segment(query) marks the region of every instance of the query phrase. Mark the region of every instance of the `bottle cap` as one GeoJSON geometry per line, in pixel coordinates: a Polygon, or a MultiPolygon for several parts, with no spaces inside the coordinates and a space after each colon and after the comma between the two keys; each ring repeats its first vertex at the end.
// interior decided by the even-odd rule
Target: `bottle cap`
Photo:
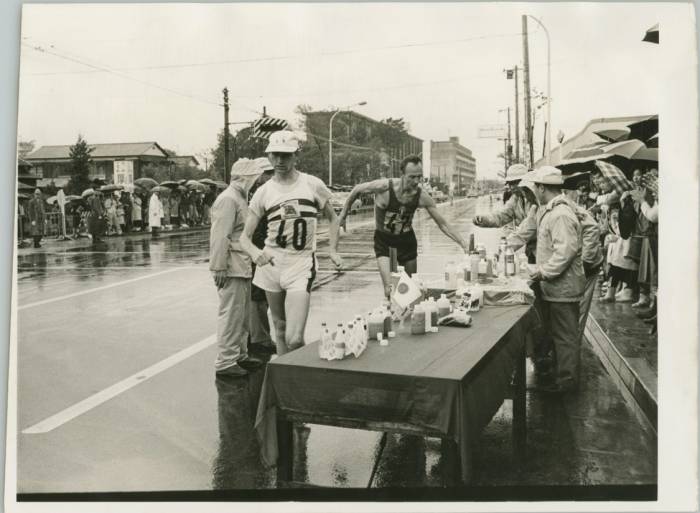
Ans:
{"type": "Polygon", "coordinates": [[[388,338],[394,338],[396,334],[394,331],[389,331],[388,334],[388,338]]]}

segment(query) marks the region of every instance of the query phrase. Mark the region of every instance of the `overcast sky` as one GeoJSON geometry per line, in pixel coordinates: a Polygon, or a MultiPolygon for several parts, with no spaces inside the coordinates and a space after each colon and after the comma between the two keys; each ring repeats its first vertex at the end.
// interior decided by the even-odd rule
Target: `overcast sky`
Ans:
{"type": "MultiPolygon", "coordinates": [[[[478,126],[505,122],[505,108],[514,104],[513,80],[506,80],[502,69],[522,64],[521,13],[536,15],[550,31],[552,54],[552,113],[553,135],[560,130],[571,137],[591,118],[658,113],[664,86],[659,77],[667,76],[675,64],[662,57],[659,46],[641,42],[645,30],[673,13],[657,4],[353,4],[274,4],[216,5],[24,5],[20,73],[19,137],[39,144],[72,144],[81,132],[90,143],[154,141],[183,154],[198,154],[215,145],[216,135],[224,123],[220,89],[229,86],[232,122],[256,119],[265,104],[268,114],[292,120],[294,108],[301,103],[320,109],[366,101],[358,110],[373,118],[402,117],[409,122],[413,134],[425,140],[442,140],[455,135],[475,153],[479,177],[493,177],[502,164],[497,158],[502,142],[477,138],[478,126]]],[[[546,93],[546,40],[544,32],[530,19],[531,87],[546,93]]],[[[537,114],[535,143],[538,156],[542,150],[544,108],[537,114]]]]}

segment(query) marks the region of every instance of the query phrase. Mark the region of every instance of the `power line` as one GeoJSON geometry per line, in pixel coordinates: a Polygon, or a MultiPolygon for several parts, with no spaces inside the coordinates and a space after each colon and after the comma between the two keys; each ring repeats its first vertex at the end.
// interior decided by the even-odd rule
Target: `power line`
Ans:
{"type": "MultiPolygon", "coordinates": [[[[151,87],[172,93],[173,94],[204,103],[220,107],[221,105],[218,101],[214,101],[167,87],[152,83],[120,72],[109,68],[103,65],[98,65],[87,62],[83,59],[60,53],[56,51],[47,49],[39,45],[33,45],[23,42],[21,44],[40,53],[48,54],[56,57],[65,60],[89,67],[95,70],[102,72],[110,73],[125,79],[129,80],[151,87]]],[[[258,111],[239,104],[241,108],[257,114],[262,114],[258,111]]]]}
{"type": "MultiPolygon", "coordinates": [[[[326,56],[333,56],[399,49],[462,43],[479,40],[520,36],[522,33],[504,33],[498,34],[476,36],[451,40],[419,42],[360,49],[350,49],[303,54],[259,57],[199,62],[194,62],[178,64],[170,64],[115,68],[116,70],[121,71],[166,70],[193,67],[201,67],[232,64],[262,62],[326,56]]],[[[31,73],[28,75],[49,75],[95,73],[101,70],[85,71],[77,71],[31,73]]]]}

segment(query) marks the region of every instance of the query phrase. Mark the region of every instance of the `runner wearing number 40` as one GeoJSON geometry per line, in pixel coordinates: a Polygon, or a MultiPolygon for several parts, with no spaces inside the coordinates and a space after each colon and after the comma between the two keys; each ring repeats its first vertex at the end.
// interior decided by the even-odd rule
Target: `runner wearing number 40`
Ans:
{"type": "Polygon", "coordinates": [[[375,197],[375,214],[376,228],[374,234],[374,249],[386,297],[391,295],[390,273],[390,248],[396,248],[398,264],[404,267],[409,276],[417,271],[417,241],[412,225],[413,216],[417,208],[425,208],[441,230],[446,235],[467,251],[467,245],[460,235],[443,217],[437,210],[435,202],[419,185],[423,177],[421,157],[408,155],[400,164],[402,175],[399,180],[381,179],[356,185],[350,194],[339,217],[339,226],[345,227],[345,219],[353,202],[359,194],[373,193],[375,197]]]}
{"type": "Polygon", "coordinates": [[[297,137],[291,131],[280,131],[272,134],[266,151],[275,170],[273,177],[256,190],[250,202],[249,212],[240,241],[242,247],[250,255],[257,267],[252,283],[266,292],[276,334],[277,355],[281,355],[304,345],[303,336],[309,308],[311,286],[316,274],[316,241],[317,219],[321,213],[329,220],[330,258],[339,269],[343,263],[337,252],[337,217],[329,201],[332,193],[321,180],[295,169],[296,156],[299,146],[297,137]],[[264,218],[267,222],[267,235],[264,248],[260,250],[253,244],[251,239],[259,221],[264,218]]]}

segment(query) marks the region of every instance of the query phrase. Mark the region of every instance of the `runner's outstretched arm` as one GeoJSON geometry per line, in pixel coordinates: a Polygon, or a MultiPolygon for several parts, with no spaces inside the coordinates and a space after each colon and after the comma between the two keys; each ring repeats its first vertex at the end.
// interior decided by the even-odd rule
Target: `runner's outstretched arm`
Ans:
{"type": "Polygon", "coordinates": [[[388,179],[379,179],[373,181],[362,183],[355,186],[348,197],[340,214],[338,217],[338,225],[343,227],[345,230],[346,226],[345,221],[352,204],[357,197],[361,194],[367,193],[376,194],[382,193],[388,191],[389,183],[388,179]]]}
{"type": "Polygon", "coordinates": [[[337,251],[339,236],[339,220],[329,200],[326,202],[323,208],[323,212],[325,216],[329,221],[329,231],[330,257],[332,261],[338,269],[342,267],[342,258],[338,255],[337,251]]]}
{"type": "Polygon", "coordinates": [[[464,251],[467,252],[468,248],[467,244],[461,236],[444,218],[438,211],[434,201],[425,191],[421,191],[420,207],[421,206],[425,208],[443,233],[461,246],[464,251]]]}

